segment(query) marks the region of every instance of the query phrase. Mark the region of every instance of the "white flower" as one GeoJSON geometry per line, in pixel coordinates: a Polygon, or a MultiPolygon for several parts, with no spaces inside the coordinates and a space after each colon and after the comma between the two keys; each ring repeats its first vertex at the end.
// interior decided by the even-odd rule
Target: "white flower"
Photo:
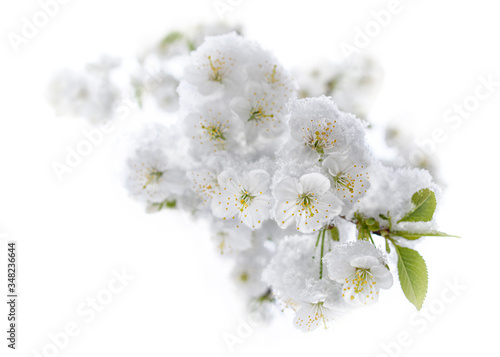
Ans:
{"type": "Polygon", "coordinates": [[[128,172],[126,186],[132,196],[142,201],[153,203],[160,203],[166,200],[175,200],[178,195],[182,194],[185,180],[183,171],[178,167],[171,164],[165,153],[159,148],[141,148],[136,150],[135,154],[128,162],[128,172]]]}
{"type": "Polygon", "coordinates": [[[260,86],[254,83],[248,86],[243,96],[235,98],[231,101],[231,107],[238,115],[240,119],[245,125],[245,130],[247,141],[252,142],[260,135],[267,137],[277,136],[284,131],[285,127],[284,119],[286,98],[278,93],[274,93],[271,87],[267,86],[260,86]]]}
{"type": "Polygon", "coordinates": [[[317,98],[308,98],[290,101],[290,118],[289,122],[291,138],[297,143],[302,146],[302,151],[306,159],[311,157],[321,159],[326,155],[348,153],[350,157],[365,161],[369,158],[369,151],[366,140],[365,125],[362,121],[351,114],[342,112],[337,107],[331,98],[322,96],[317,98]]]}
{"type": "MultiPolygon", "coordinates": [[[[279,304],[286,308],[290,308],[296,312],[294,323],[296,327],[304,331],[310,331],[322,324],[326,327],[332,319],[334,314],[338,315],[346,309],[347,305],[341,297],[341,289],[342,285],[328,278],[325,273],[321,278],[321,248],[316,246],[317,238],[313,235],[297,235],[285,237],[278,246],[276,253],[267,266],[263,273],[263,280],[271,285],[279,304]]],[[[329,239],[326,244],[325,251],[336,248],[336,244],[329,239]]]]}
{"type": "Polygon", "coordinates": [[[276,221],[280,227],[285,228],[295,222],[298,230],[304,233],[310,233],[318,230],[340,213],[342,208],[342,202],[335,195],[330,192],[330,181],[324,176],[318,173],[305,174],[299,179],[290,177],[282,180],[275,189],[275,193],[278,203],[275,214],[276,221]]]}
{"type": "Polygon", "coordinates": [[[234,33],[224,35],[207,37],[204,43],[191,53],[190,63],[186,66],[183,79],[198,89],[199,92],[204,95],[209,95],[222,90],[230,91],[234,90],[238,90],[245,79],[245,73],[243,64],[243,60],[245,51],[245,40],[240,36],[234,33]]]}
{"type": "Polygon", "coordinates": [[[293,321],[295,327],[305,332],[309,332],[314,330],[321,325],[326,329],[334,317],[334,311],[326,306],[325,306],[324,302],[320,302],[316,303],[307,303],[301,306],[297,312],[293,321]]]}
{"type": "Polygon", "coordinates": [[[336,134],[337,121],[341,115],[335,104],[330,99],[323,97],[318,98],[309,98],[293,101],[290,106],[290,133],[293,139],[303,145],[307,150],[307,152],[322,156],[327,153],[332,152],[341,142],[342,137],[336,134]]]}
{"type": "Polygon", "coordinates": [[[214,215],[225,220],[238,218],[240,222],[253,229],[261,227],[263,221],[269,218],[269,213],[271,198],[269,192],[270,176],[266,171],[260,170],[253,170],[249,172],[240,180],[237,174],[232,171],[224,171],[218,176],[219,193],[212,199],[211,208],[214,215]]]}
{"type": "Polygon", "coordinates": [[[48,90],[48,100],[58,115],[65,115],[85,118],[95,122],[104,121],[111,119],[114,113],[114,107],[118,103],[120,95],[120,91],[107,77],[88,70],[79,72],[75,71],[65,70],[57,74],[50,83],[48,90]]]}
{"type": "Polygon", "coordinates": [[[355,163],[345,156],[339,155],[329,156],[324,160],[322,165],[327,169],[332,181],[334,191],[344,204],[344,210],[347,210],[353,207],[356,203],[360,202],[360,198],[364,196],[370,186],[369,181],[369,174],[365,165],[355,163]]]}
{"type": "Polygon", "coordinates": [[[341,110],[352,113],[361,118],[366,118],[370,108],[379,90],[383,75],[380,65],[371,58],[362,56],[352,56],[349,62],[339,68],[339,72],[337,76],[335,85],[327,95],[331,95],[341,110]]]}
{"type": "Polygon", "coordinates": [[[389,289],[393,283],[393,279],[392,275],[386,266],[381,252],[372,244],[366,241],[357,241],[337,247],[325,256],[323,260],[327,263],[328,275],[331,279],[343,284],[342,295],[346,302],[353,305],[365,305],[377,302],[380,289],[389,289]]]}
{"type": "Polygon", "coordinates": [[[247,70],[249,77],[253,80],[267,85],[275,93],[285,97],[287,101],[292,98],[296,98],[296,89],[297,85],[292,78],[290,74],[281,64],[273,54],[264,50],[258,45],[254,45],[252,53],[253,57],[249,65],[247,70]]]}
{"type": "Polygon", "coordinates": [[[262,271],[267,265],[272,256],[272,252],[269,248],[268,241],[261,236],[259,238],[259,233],[262,229],[262,228],[252,231],[252,247],[243,251],[237,255],[234,266],[231,272],[231,276],[237,286],[238,292],[242,294],[247,298],[257,298],[261,297],[269,291],[269,284],[268,284],[262,280],[262,271]]]}
{"type": "Polygon", "coordinates": [[[201,112],[190,113],[184,120],[184,134],[190,139],[191,145],[191,149],[196,156],[202,156],[219,151],[230,150],[238,144],[237,133],[238,135],[237,124],[234,116],[227,108],[220,106],[213,106],[201,112]]]}
{"type": "Polygon", "coordinates": [[[352,113],[361,118],[365,118],[374,98],[378,91],[382,76],[382,72],[379,65],[370,57],[358,56],[352,56],[347,63],[334,63],[327,59],[323,59],[309,66],[297,74],[296,77],[300,85],[300,97],[314,97],[322,95],[332,96],[335,101],[341,110],[352,113]]]}
{"type": "Polygon", "coordinates": [[[197,193],[200,198],[202,199],[204,204],[211,202],[212,198],[216,195],[219,190],[218,187],[217,175],[209,169],[204,169],[206,170],[192,171],[187,172],[187,177],[192,181],[192,187],[193,191],[197,193]]]}
{"type": "MultiPolygon", "coordinates": [[[[153,96],[156,100],[159,107],[168,112],[172,112],[176,111],[179,107],[179,98],[177,93],[177,89],[179,82],[176,78],[171,75],[167,74],[163,74],[160,79],[158,83],[155,83],[151,90],[153,96]]],[[[149,89],[145,88],[147,90],[149,89]]]]}
{"type": "Polygon", "coordinates": [[[238,253],[248,249],[252,246],[251,241],[251,230],[245,227],[236,228],[236,222],[227,220],[223,221],[219,220],[214,220],[211,227],[212,235],[212,239],[216,244],[217,250],[222,255],[230,255],[238,253]]]}

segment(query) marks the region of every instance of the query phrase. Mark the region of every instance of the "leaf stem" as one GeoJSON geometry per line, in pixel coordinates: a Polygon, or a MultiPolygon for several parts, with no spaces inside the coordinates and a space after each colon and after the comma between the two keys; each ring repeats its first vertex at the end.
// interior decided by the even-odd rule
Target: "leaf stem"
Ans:
{"type": "Polygon", "coordinates": [[[322,279],[323,273],[323,260],[322,262],[324,251],[324,238],[325,240],[326,229],[323,229],[321,232],[322,237],[321,240],[322,240],[321,245],[320,262],[320,275],[319,279],[322,279]]]}

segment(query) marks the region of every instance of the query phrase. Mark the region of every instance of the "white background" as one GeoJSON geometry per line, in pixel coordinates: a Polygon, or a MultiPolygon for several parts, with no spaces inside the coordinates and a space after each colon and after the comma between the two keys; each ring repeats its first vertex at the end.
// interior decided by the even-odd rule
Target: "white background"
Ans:
{"type": "MultiPolygon", "coordinates": [[[[202,223],[194,224],[181,214],[167,213],[148,215],[124,193],[113,173],[118,159],[113,148],[123,128],[108,136],[61,184],[51,170],[51,162],[64,159],[66,145],[75,146],[91,126],[81,119],[56,118],[42,96],[47,82],[57,68],[94,61],[102,53],[134,55],[153,43],[169,30],[219,20],[211,1],[164,1],[72,0],[16,54],[7,39],[8,32],[20,33],[23,17],[31,18],[40,8],[37,1],[2,2],[0,11],[1,35],[0,230],[19,242],[20,335],[17,355],[34,356],[32,350],[40,351],[50,342],[49,334],[61,332],[69,322],[77,323],[81,331],[58,356],[208,355],[224,356],[229,353],[222,334],[236,334],[243,309],[228,278],[228,265],[216,254],[202,223]],[[76,312],[77,306],[106,288],[114,270],[124,267],[135,277],[89,325],[76,312]]],[[[383,356],[383,345],[396,342],[400,331],[408,331],[412,341],[393,356],[449,356],[492,355],[497,351],[498,297],[500,293],[496,267],[499,253],[498,213],[498,142],[500,90],[483,102],[457,130],[442,120],[443,113],[473,94],[480,76],[500,79],[499,10],[491,0],[457,1],[401,0],[402,10],[364,50],[377,58],[386,72],[384,83],[372,116],[380,124],[397,119],[423,139],[436,127],[443,127],[448,137],[436,150],[448,188],[440,216],[442,231],[461,235],[462,239],[444,238],[427,239],[418,249],[427,261],[431,278],[425,308],[435,307],[432,321],[420,329],[411,323],[416,309],[406,300],[398,285],[385,294],[378,305],[357,311],[343,318],[335,329],[306,334],[294,329],[289,316],[278,318],[273,324],[254,330],[234,351],[240,356],[313,355],[383,356]],[[452,303],[436,303],[445,289],[445,280],[456,280],[467,287],[452,303]]],[[[352,43],[356,27],[363,28],[372,18],[371,12],[387,8],[389,1],[284,1],[244,0],[225,15],[228,22],[243,24],[247,34],[275,52],[285,65],[293,66],[325,55],[341,61],[340,42],[352,43]]],[[[2,296],[5,288],[5,240],[2,245],[0,275],[2,296]]],[[[5,304],[0,311],[1,331],[7,325],[5,304]]],[[[8,353],[2,332],[0,355],[8,353]]]]}

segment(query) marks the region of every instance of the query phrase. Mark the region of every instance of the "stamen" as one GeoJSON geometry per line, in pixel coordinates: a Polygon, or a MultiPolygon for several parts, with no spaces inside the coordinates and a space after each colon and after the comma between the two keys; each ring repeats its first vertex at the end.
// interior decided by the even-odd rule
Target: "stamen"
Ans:
{"type": "Polygon", "coordinates": [[[248,121],[254,121],[252,120],[259,121],[260,121],[265,118],[272,118],[275,116],[272,114],[265,114],[264,110],[262,106],[260,106],[257,108],[252,109],[251,113],[250,114],[250,119],[249,117],[248,121]]]}
{"type": "Polygon", "coordinates": [[[212,72],[212,74],[210,79],[214,81],[221,82],[222,82],[222,77],[221,72],[222,66],[222,62],[218,59],[215,60],[216,64],[220,65],[217,68],[212,61],[212,60],[211,56],[208,56],[208,58],[212,72]]]}
{"type": "Polygon", "coordinates": [[[150,169],[149,173],[146,175],[147,181],[143,187],[143,189],[146,189],[147,186],[153,182],[158,183],[163,174],[164,173],[155,169],[150,169]]]}
{"type": "Polygon", "coordinates": [[[219,141],[220,142],[224,142],[226,139],[223,132],[224,128],[222,124],[217,123],[213,125],[207,126],[202,125],[201,128],[205,130],[208,135],[209,135],[211,140],[219,141]]]}

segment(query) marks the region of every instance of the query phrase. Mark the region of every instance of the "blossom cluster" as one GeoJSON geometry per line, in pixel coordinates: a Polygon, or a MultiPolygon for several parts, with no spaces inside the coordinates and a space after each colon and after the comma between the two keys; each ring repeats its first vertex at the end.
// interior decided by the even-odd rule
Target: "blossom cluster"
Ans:
{"type": "MultiPolygon", "coordinates": [[[[395,262],[412,262],[418,269],[413,274],[426,283],[419,287],[400,270],[399,277],[404,293],[417,308],[421,307],[427,288],[427,271],[420,255],[411,248],[420,237],[445,234],[438,231],[434,215],[441,193],[428,171],[383,162],[374,155],[367,138],[367,122],[350,113],[340,110],[333,97],[322,95],[302,98],[307,91],[271,52],[235,32],[207,37],[182,56],[182,72],[170,82],[166,79],[157,94],[164,108],[176,110],[176,122],[169,124],[160,121],[146,125],[137,137],[126,164],[125,186],[132,197],[144,203],[151,212],[166,209],[182,209],[209,222],[216,251],[234,261],[232,276],[250,306],[266,311],[275,305],[294,314],[293,325],[304,331],[311,331],[332,321],[351,309],[376,303],[395,280],[395,262]],[[172,87],[178,99],[172,101],[172,87]]],[[[180,40],[174,35],[169,44],[180,40]]]]}

